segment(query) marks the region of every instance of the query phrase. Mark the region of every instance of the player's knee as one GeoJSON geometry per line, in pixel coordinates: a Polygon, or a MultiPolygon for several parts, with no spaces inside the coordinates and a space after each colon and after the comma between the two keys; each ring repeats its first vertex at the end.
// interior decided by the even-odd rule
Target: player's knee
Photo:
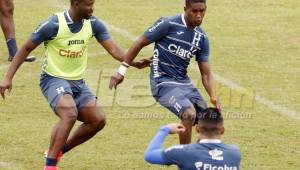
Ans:
{"type": "Polygon", "coordinates": [[[97,130],[99,131],[103,129],[105,127],[106,123],[106,121],[104,117],[103,119],[99,120],[98,123],[97,130]]]}
{"type": "Polygon", "coordinates": [[[76,121],[78,116],[78,112],[76,106],[76,105],[71,95],[69,94],[63,94],[65,95],[61,96],[56,105],[55,110],[57,114],[61,119],[63,121],[67,123],[71,123],[76,121]]]}
{"type": "Polygon", "coordinates": [[[94,128],[97,132],[102,130],[105,126],[106,125],[106,121],[105,117],[101,118],[100,118],[93,124],[94,128]]]}
{"type": "Polygon", "coordinates": [[[14,7],[13,2],[10,1],[2,12],[1,12],[4,17],[12,17],[14,12],[14,7]]]}
{"type": "Polygon", "coordinates": [[[75,123],[77,119],[78,115],[77,112],[71,109],[67,111],[66,111],[63,116],[61,116],[62,121],[66,122],[67,123],[75,123]]]}
{"type": "Polygon", "coordinates": [[[182,120],[187,121],[189,121],[194,122],[196,118],[196,112],[194,108],[192,107],[191,107],[187,109],[186,110],[183,114],[182,116],[182,120]]]}

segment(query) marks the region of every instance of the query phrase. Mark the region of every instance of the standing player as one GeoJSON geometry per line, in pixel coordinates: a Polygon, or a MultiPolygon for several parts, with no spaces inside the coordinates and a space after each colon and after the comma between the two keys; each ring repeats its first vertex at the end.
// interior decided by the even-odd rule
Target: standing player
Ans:
{"type": "MultiPolygon", "coordinates": [[[[13,0],[1,0],[0,3],[0,21],[1,27],[5,37],[7,46],[9,53],[8,61],[12,61],[17,51],[17,46],[15,36],[15,29],[13,17],[14,7],[13,0]]],[[[27,62],[31,62],[35,61],[36,58],[32,56],[25,58],[26,63],[27,62]]]]}
{"type": "MultiPolygon", "coordinates": [[[[136,41],[126,54],[125,62],[130,64],[142,48],[154,42],[155,42],[155,47],[154,51],[150,77],[151,81],[151,88],[153,96],[160,104],[168,109],[179,117],[186,128],[184,133],[179,134],[180,144],[187,144],[191,142],[192,127],[195,122],[196,116],[196,111],[200,111],[206,108],[206,103],[195,87],[192,84],[187,74],[187,68],[192,57],[195,57],[199,67],[202,78],[202,82],[209,96],[212,103],[220,110],[220,106],[213,88],[213,79],[209,63],[209,45],[208,38],[204,31],[199,27],[204,17],[206,9],[206,0],[186,0],[185,13],[169,18],[161,18],[136,41]]],[[[126,70],[126,66],[121,66],[118,73],[111,77],[110,88],[115,87],[123,80],[126,70]]]]}
{"type": "MultiPolygon", "coordinates": [[[[31,37],[17,53],[4,79],[0,84],[0,91],[3,98],[5,97],[6,90],[11,90],[13,77],[18,69],[30,52],[43,42],[45,46],[45,60],[43,66],[43,71],[40,81],[40,86],[43,93],[55,113],[60,119],[58,123],[53,129],[48,153],[44,170],[57,170],[57,162],[62,155],[77,146],[87,141],[105,126],[105,117],[97,103],[95,97],[85,83],[83,79],[87,64],[87,49],[89,41],[94,36],[102,46],[117,60],[123,61],[126,53],[112,40],[103,23],[92,15],[93,11],[94,0],[71,0],[70,9],[60,13],[55,14],[39,26],[32,35],[31,37]],[[70,132],[76,121],[77,120],[84,122],[74,133],[73,135],[69,137],[70,132]]],[[[150,61],[145,60],[138,62],[135,66],[140,68],[148,66],[150,61]]]]}
{"type": "Polygon", "coordinates": [[[162,146],[167,135],[169,134],[180,133],[184,132],[185,128],[182,124],[170,124],[166,126],[162,127],[153,139],[145,152],[145,160],[150,163],[154,164],[165,165],[177,165],[180,170],[206,170],[210,169],[235,170],[239,170],[240,163],[241,157],[239,148],[233,145],[224,144],[220,139],[224,132],[223,119],[218,109],[212,108],[208,108],[201,113],[198,122],[196,126],[196,130],[199,134],[198,144],[180,145],[174,146],[164,150],[162,146]]]}

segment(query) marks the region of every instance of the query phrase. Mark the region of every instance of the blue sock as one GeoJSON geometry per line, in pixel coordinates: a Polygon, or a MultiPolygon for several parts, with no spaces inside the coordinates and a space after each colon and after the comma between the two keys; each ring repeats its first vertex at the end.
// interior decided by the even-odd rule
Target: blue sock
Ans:
{"type": "Polygon", "coordinates": [[[6,41],[9,53],[10,58],[11,57],[14,57],[17,51],[17,47],[16,40],[15,38],[10,38],[12,39],[7,39],[7,41],[6,41]]]}
{"type": "Polygon", "coordinates": [[[69,151],[70,151],[71,147],[70,149],[69,147],[66,143],[61,150],[63,154],[64,154],[69,151]]]}
{"type": "Polygon", "coordinates": [[[46,166],[56,166],[57,164],[57,159],[51,158],[46,158],[46,166]]]}

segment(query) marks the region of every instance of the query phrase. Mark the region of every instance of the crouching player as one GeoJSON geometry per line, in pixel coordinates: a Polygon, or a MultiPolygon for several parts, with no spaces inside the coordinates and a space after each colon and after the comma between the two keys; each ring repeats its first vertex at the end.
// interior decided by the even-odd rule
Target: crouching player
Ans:
{"type": "Polygon", "coordinates": [[[145,152],[145,160],[150,163],[154,164],[165,165],[177,165],[180,170],[211,170],[215,169],[222,170],[239,170],[240,163],[241,157],[239,148],[233,145],[226,144],[221,141],[221,137],[224,132],[223,119],[221,114],[218,109],[213,108],[209,108],[198,114],[198,122],[196,126],[196,130],[199,136],[198,140],[196,144],[180,145],[173,146],[167,149],[163,149],[162,146],[165,139],[168,134],[182,133],[185,131],[185,127],[181,124],[171,124],[161,127],[159,131],[156,135],[152,140],[145,152]]]}

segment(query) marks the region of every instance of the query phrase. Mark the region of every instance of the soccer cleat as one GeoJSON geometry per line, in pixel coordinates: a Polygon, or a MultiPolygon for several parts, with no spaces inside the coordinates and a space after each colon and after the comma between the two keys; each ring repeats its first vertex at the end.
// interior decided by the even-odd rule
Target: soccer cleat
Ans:
{"type": "MultiPolygon", "coordinates": [[[[63,153],[61,150],[58,154],[57,158],[57,162],[59,162],[63,155],[63,153]]],[[[44,157],[47,158],[48,156],[48,151],[47,149],[44,153],[44,157]]]]}
{"type": "Polygon", "coordinates": [[[56,166],[44,166],[44,170],[58,170],[58,167],[56,166]]]}
{"type": "MultiPolygon", "coordinates": [[[[28,56],[25,60],[25,62],[34,62],[36,59],[36,57],[32,56],[28,56]]],[[[8,58],[8,62],[9,60],[11,62],[13,59],[12,55],[11,57],[10,55],[8,58]]]]}

